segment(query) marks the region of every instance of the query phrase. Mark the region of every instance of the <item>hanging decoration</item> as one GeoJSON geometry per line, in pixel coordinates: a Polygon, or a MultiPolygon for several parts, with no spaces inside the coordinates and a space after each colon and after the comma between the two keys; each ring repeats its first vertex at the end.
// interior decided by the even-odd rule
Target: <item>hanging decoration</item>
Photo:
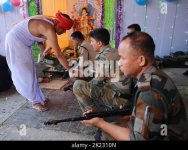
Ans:
{"type": "Polygon", "coordinates": [[[39,0],[36,0],[36,11],[39,16],[40,13],[40,7],[39,0]]]}
{"type": "Polygon", "coordinates": [[[28,11],[27,6],[27,2],[30,0],[1,0],[0,3],[1,7],[3,12],[7,12],[12,10],[14,6],[15,7],[20,7],[19,10],[20,14],[24,17],[22,18],[26,18],[28,16],[27,14],[27,9],[28,11]]]}
{"type": "MultiPolygon", "coordinates": [[[[127,34],[127,30],[126,32],[127,28],[126,29],[127,25],[127,22],[124,21],[127,19],[121,19],[121,24],[120,22],[122,28],[121,29],[120,39],[121,39],[127,34]]],[[[120,18],[127,18],[126,14],[127,16],[127,14],[126,10],[127,11],[126,7],[127,9],[127,5],[126,1],[123,1],[122,6],[122,17],[120,18]]]]}
{"type": "Polygon", "coordinates": [[[28,7],[27,3],[28,5],[28,0],[20,0],[20,13],[23,17],[24,18],[28,17],[28,7]]]}
{"type": "Polygon", "coordinates": [[[16,7],[19,7],[21,3],[21,1],[19,0],[11,0],[11,4],[16,7]]]}
{"type": "Polygon", "coordinates": [[[22,7],[24,4],[24,0],[20,0],[20,4],[19,7],[22,7]]]}
{"type": "Polygon", "coordinates": [[[147,5],[148,1],[149,0],[136,0],[136,3],[141,6],[147,5]]]}
{"type": "Polygon", "coordinates": [[[5,1],[5,2],[1,4],[1,7],[3,12],[7,12],[12,10],[12,6],[10,0],[9,0],[5,1]]]}
{"type": "Polygon", "coordinates": [[[119,2],[118,5],[118,12],[117,16],[118,14],[117,27],[117,44],[116,45],[118,46],[120,42],[121,36],[121,27],[122,17],[122,13],[123,9],[122,11],[122,5],[123,1],[121,0],[117,1],[119,2]]]}
{"type": "Polygon", "coordinates": [[[29,16],[39,15],[37,14],[39,14],[39,10],[40,6],[39,7],[40,3],[39,5],[39,0],[30,0],[28,6],[29,11],[27,12],[29,12],[29,16]]]}
{"type": "MultiPolygon", "coordinates": [[[[29,0],[28,5],[28,16],[33,16],[41,14],[40,13],[40,0],[29,0]]],[[[40,52],[40,50],[37,44],[35,43],[33,46],[34,52],[36,55],[37,57],[40,52]]]]}
{"type": "Polygon", "coordinates": [[[108,29],[112,29],[114,27],[115,19],[115,12],[114,14],[115,6],[115,0],[104,0],[104,27],[108,29]]]}
{"type": "Polygon", "coordinates": [[[27,4],[29,0],[20,0],[20,6],[21,8],[24,4],[25,2],[27,4]]]}
{"type": "Polygon", "coordinates": [[[0,5],[4,4],[3,3],[7,2],[7,0],[0,0],[0,5]]]}
{"type": "Polygon", "coordinates": [[[101,19],[100,23],[100,27],[103,27],[104,25],[103,21],[104,17],[104,10],[103,12],[104,8],[104,0],[101,0],[101,8],[100,17],[101,19]]]}
{"type": "Polygon", "coordinates": [[[115,34],[116,30],[116,21],[115,17],[116,19],[115,14],[116,14],[114,10],[118,10],[116,9],[117,5],[116,0],[104,0],[104,7],[103,12],[104,10],[103,19],[103,27],[109,30],[111,38],[110,43],[110,44],[114,49],[115,45],[116,33],[115,34]]]}

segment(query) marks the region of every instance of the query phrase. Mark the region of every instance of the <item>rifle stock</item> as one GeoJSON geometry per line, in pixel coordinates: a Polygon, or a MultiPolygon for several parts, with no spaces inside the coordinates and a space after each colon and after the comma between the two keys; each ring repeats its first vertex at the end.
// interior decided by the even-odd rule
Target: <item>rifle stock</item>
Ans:
{"type": "Polygon", "coordinates": [[[58,123],[65,122],[76,121],[87,120],[97,117],[102,117],[100,118],[107,117],[122,115],[130,115],[132,111],[132,110],[128,108],[124,108],[122,109],[117,109],[108,111],[96,112],[92,112],[88,114],[85,114],[84,116],[72,118],[68,118],[60,120],[53,120],[45,122],[44,121],[44,125],[50,125],[52,124],[57,125],[58,123]]]}

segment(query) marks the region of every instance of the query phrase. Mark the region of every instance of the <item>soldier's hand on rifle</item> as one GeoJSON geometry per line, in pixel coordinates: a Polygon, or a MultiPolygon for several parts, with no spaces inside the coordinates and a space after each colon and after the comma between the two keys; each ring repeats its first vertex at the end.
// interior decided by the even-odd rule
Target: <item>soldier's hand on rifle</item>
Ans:
{"type": "Polygon", "coordinates": [[[126,116],[123,116],[119,119],[123,120],[128,121],[130,120],[130,115],[124,115],[126,116]]]}
{"type": "Polygon", "coordinates": [[[83,113],[83,115],[89,114],[90,113],[94,111],[92,110],[94,109],[90,108],[88,110],[83,113]]]}
{"type": "MultiPolygon", "coordinates": [[[[87,126],[96,126],[96,125],[100,120],[100,119],[104,120],[102,118],[97,117],[93,118],[89,120],[84,120],[80,122],[87,126]]],[[[86,115],[94,111],[93,110],[91,107],[90,109],[88,109],[85,113],[84,111],[83,115],[86,115]]]]}
{"type": "Polygon", "coordinates": [[[97,117],[93,118],[89,120],[84,120],[80,122],[87,126],[94,126],[98,127],[100,123],[104,121],[104,119],[102,118],[97,117]]]}

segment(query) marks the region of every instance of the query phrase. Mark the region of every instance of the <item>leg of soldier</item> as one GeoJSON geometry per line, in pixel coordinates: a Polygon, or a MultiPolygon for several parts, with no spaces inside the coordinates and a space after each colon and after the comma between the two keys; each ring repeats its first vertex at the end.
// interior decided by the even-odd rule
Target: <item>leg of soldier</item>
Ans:
{"type": "Polygon", "coordinates": [[[73,92],[75,95],[78,101],[83,112],[84,112],[91,108],[96,111],[103,111],[106,109],[120,108],[126,105],[128,102],[127,100],[120,97],[116,95],[116,92],[104,86],[100,87],[92,84],[85,81],[80,80],[76,80],[73,86],[73,92]]]}
{"type": "MultiPolygon", "coordinates": [[[[107,109],[119,108],[124,106],[128,104],[128,101],[116,95],[116,92],[111,89],[104,86],[103,87],[99,87],[85,81],[80,80],[76,80],[73,86],[73,93],[74,93],[83,112],[84,112],[91,108],[95,111],[103,111],[107,109]]],[[[95,138],[97,141],[102,140],[113,140],[113,138],[99,129],[98,129],[96,133],[95,138]]],[[[114,116],[116,117],[109,117],[104,119],[108,121],[108,122],[117,123],[120,121],[120,117],[114,116]]]]}
{"type": "Polygon", "coordinates": [[[94,104],[90,96],[90,93],[91,87],[89,83],[85,81],[81,80],[76,80],[74,83],[73,88],[73,92],[77,99],[79,104],[80,104],[81,110],[84,112],[93,107],[94,105],[94,104]]]}

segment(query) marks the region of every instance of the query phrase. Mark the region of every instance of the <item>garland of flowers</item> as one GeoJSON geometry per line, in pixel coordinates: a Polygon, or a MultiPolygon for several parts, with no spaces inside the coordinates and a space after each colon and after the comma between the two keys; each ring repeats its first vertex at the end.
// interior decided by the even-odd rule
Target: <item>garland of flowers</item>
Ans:
{"type": "Polygon", "coordinates": [[[103,21],[104,17],[104,12],[103,14],[104,10],[103,12],[104,8],[104,0],[101,0],[101,10],[100,17],[101,15],[100,27],[103,27],[104,25],[103,21]]]}
{"type": "Polygon", "coordinates": [[[113,31],[114,31],[115,23],[115,15],[114,11],[116,8],[115,9],[116,5],[115,5],[116,0],[104,0],[103,7],[103,9],[102,9],[104,13],[103,16],[103,27],[109,30],[111,38],[110,43],[111,47],[115,47],[115,40],[114,35],[115,35],[113,31]]]}
{"type": "Polygon", "coordinates": [[[115,19],[114,13],[115,7],[115,0],[104,0],[104,21],[103,19],[104,23],[104,27],[108,29],[112,29],[114,27],[115,19]]]}
{"type": "Polygon", "coordinates": [[[28,8],[29,8],[29,16],[31,16],[38,15],[40,10],[39,11],[40,7],[39,4],[39,0],[30,0],[28,8]]]}
{"type": "Polygon", "coordinates": [[[27,17],[26,12],[26,4],[23,0],[23,5],[21,9],[20,8],[20,12],[22,13],[24,19],[27,17]]]}
{"type": "Polygon", "coordinates": [[[39,16],[40,13],[40,5],[39,0],[36,0],[36,11],[39,16]]]}
{"type": "MultiPolygon", "coordinates": [[[[40,14],[40,0],[30,0],[28,4],[28,8],[29,16],[32,16],[40,14]]],[[[34,55],[35,61],[37,61],[38,55],[40,51],[37,44],[35,43],[33,46],[34,51],[34,55]]]]}
{"type": "Polygon", "coordinates": [[[28,17],[28,13],[27,0],[20,0],[20,4],[19,7],[20,7],[19,11],[23,18],[26,19],[24,18],[28,17]]]}
{"type": "Polygon", "coordinates": [[[118,11],[117,16],[118,14],[117,27],[117,47],[119,45],[121,33],[121,27],[122,13],[122,0],[117,1],[119,2],[118,7],[118,11]]]}

